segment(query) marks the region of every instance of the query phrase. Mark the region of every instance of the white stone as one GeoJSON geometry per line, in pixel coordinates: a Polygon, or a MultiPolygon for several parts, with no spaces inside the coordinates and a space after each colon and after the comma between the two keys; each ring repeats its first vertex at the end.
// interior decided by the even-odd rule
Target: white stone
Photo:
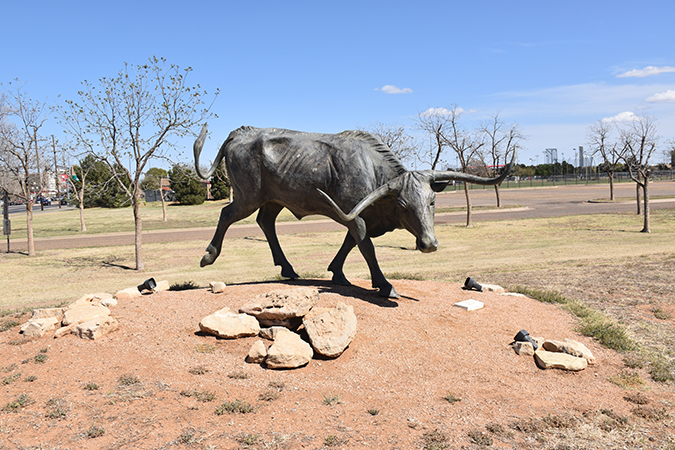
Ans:
{"type": "Polygon", "coordinates": [[[482,302],[472,299],[462,301],[458,302],[453,305],[454,306],[470,311],[480,309],[484,306],[483,302],[482,302]]]}
{"type": "Polygon", "coordinates": [[[31,319],[53,318],[57,318],[57,323],[61,321],[64,314],[65,308],[46,308],[44,309],[37,309],[33,310],[32,314],[31,319]]]}
{"type": "Polygon", "coordinates": [[[58,319],[54,317],[47,317],[43,318],[32,319],[27,322],[21,326],[20,331],[25,337],[30,338],[36,338],[44,336],[47,332],[55,329],[58,322],[58,319]]]}
{"type": "Polygon", "coordinates": [[[287,328],[286,327],[278,326],[272,326],[274,327],[265,328],[261,328],[259,335],[264,339],[270,340],[274,340],[278,330],[282,329],[287,330],[287,328]]]}
{"type": "Polygon", "coordinates": [[[282,329],[277,332],[275,340],[268,350],[268,355],[265,361],[267,367],[275,369],[282,369],[297,368],[305,365],[309,363],[313,356],[313,351],[311,346],[300,338],[300,336],[290,330],[282,329]]]}
{"type": "Polygon", "coordinates": [[[239,309],[239,312],[251,315],[256,317],[262,326],[268,327],[273,326],[284,326],[290,328],[296,328],[300,324],[302,319],[319,300],[319,294],[316,288],[299,288],[273,291],[256,297],[239,309]]]}
{"type": "Polygon", "coordinates": [[[130,287],[117,292],[115,295],[115,298],[120,301],[130,300],[136,298],[141,297],[141,293],[137,287],[130,287]]]}
{"type": "Polygon", "coordinates": [[[202,319],[199,326],[202,331],[219,337],[231,339],[248,336],[255,336],[259,334],[260,330],[259,324],[255,317],[244,314],[237,314],[226,307],[202,319]]]}
{"type": "Polygon", "coordinates": [[[303,324],[308,334],[312,346],[317,353],[323,356],[334,358],[342,354],[356,336],[357,320],[353,310],[353,306],[338,302],[335,308],[313,308],[303,319],[303,324]]]}
{"type": "Polygon", "coordinates": [[[260,363],[264,362],[264,361],[267,356],[267,350],[263,341],[258,339],[253,345],[249,351],[246,361],[250,363],[260,363]]]}
{"type": "Polygon", "coordinates": [[[583,370],[587,367],[588,363],[586,359],[577,357],[564,353],[552,352],[540,349],[538,349],[534,354],[537,362],[539,366],[545,369],[555,368],[573,371],[579,371],[583,370]]]}
{"type": "Polygon", "coordinates": [[[591,365],[596,363],[596,359],[590,350],[583,344],[579,342],[568,339],[564,339],[563,341],[546,340],[543,344],[543,348],[548,351],[555,352],[561,352],[586,359],[591,365]]]}
{"type": "Polygon", "coordinates": [[[481,284],[484,293],[485,292],[494,292],[500,294],[501,294],[505,293],[505,289],[501,286],[492,284],[481,284]]]}
{"type": "Polygon", "coordinates": [[[169,280],[163,280],[156,283],[156,286],[154,290],[156,292],[167,291],[170,289],[170,285],[168,281],[169,280]]]}
{"type": "Polygon", "coordinates": [[[113,317],[107,316],[101,316],[89,321],[77,325],[73,327],[71,332],[80,338],[94,340],[118,328],[118,322],[113,317]]]}
{"type": "Polygon", "coordinates": [[[62,325],[67,326],[71,324],[79,324],[96,318],[102,316],[110,316],[110,310],[103,306],[89,303],[87,304],[82,304],[69,308],[64,314],[62,325]]]}
{"type": "Polygon", "coordinates": [[[209,283],[210,288],[213,293],[221,293],[225,291],[226,285],[224,282],[213,281],[209,283]]]}

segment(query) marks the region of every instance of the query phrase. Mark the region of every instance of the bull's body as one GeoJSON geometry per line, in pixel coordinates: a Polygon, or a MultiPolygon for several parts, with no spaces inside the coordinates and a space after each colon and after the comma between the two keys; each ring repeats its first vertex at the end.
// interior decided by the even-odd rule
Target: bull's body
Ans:
{"type": "MultiPolygon", "coordinates": [[[[280,247],[275,230],[275,219],[285,206],[298,218],[315,214],[324,215],[346,226],[349,231],[342,246],[328,268],[333,274],[333,281],[342,284],[349,284],[343,272],[343,265],[348,254],[357,244],[368,264],[373,285],[383,295],[393,297],[399,296],[381,273],[370,238],[400,228],[406,228],[416,236],[418,249],[426,252],[436,250],[437,244],[433,229],[434,201],[435,195],[431,187],[434,181],[432,171],[419,172],[407,171],[386,145],[368,133],[357,131],[347,131],[337,134],[305,133],[280,129],[259,129],[251,127],[242,127],[232,132],[223,144],[210,172],[203,176],[199,169],[198,159],[206,134],[206,126],[194,146],[197,172],[205,179],[212,174],[222,158],[226,164],[233,191],[234,201],[223,209],[215,234],[201,262],[202,266],[212,264],[220,253],[225,232],[231,224],[247,217],[259,209],[257,220],[269,243],[275,265],[281,266],[281,275],[290,279],[298,277],[280,247]],[[342,211],[352,211],[351,216],[342,211]]],[[[483,182],[487,180],[451,172],[455,176],[442,178],[483,182]]]]}

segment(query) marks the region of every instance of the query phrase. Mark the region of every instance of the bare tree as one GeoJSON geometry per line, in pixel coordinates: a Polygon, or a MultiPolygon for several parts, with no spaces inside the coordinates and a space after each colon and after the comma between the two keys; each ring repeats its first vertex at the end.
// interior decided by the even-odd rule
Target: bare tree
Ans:
{"type": "Polygon", "coordinates": [[[412,137],[405,132],[405,127],[395,124],[389,125],[378,122],[371,128],[363,131],[367,131],[374,135],[390,148],[395,155],[402,161],[409,161],[413,159],[415,154],[416,149],[412,137]]]}
{"type": "MultiPolygon", "coordinates": [[[[482,158],[489,170],[489,176],[498,176],[501,164],[505,167],[508,163],[509,159],[516,151],[517,147],[524,138],[517,123],[508,125],[499,119],[499,113],[495,113],[489,120],[482,123],[479,127],[479,131],[483,136],[485,144],[481,153],[482,158]]],[[[498,209],[502,206],[499,189],[501,185],[494,185],[498,209]]]]}
{"type": "Polygon", "coordinates": [[[140,181],[148,161],[157,158],[167,157],[167,151],[175,145],[173,139],[191,134],[193,128],[211,116],[209,106],[203,107],[206,94],[199,86],[187,86],[186,80],[191,68],[181,70],[177,65],[167,64],[165,59],[153,57],[145,65],[126,65],[114,78],[102,77],[96,85],[84,80],[82,90],[78,92],[80,101],[69,101],[62,112],[63,122],[78,144],[105,162],[110,168],[116,181],[128,197],[132,205],[135,225],[135,256],[136,270],[144,270],[142,254],[142,222],[140,214],[140,181]]]}
{"type": "Polygon", "coordinates": [[[12,183],[3,182],[2,188],[12,195],[23,200],[26,206],[27,236],[27,244],[28,256],[35,256],[33,229],[33,206],[36,200],[40,199],[46,185],[45,175],[47,171],[45,164],[48,160],[40,131],[51,112],[51,108],[44,103],[30,99],[24,89],[25,83],[21,84],[17,79],[5,86],[8,95],[5,99],[5,104],[1,105],[2,115],[0,122],[0,167],[11,175],[7,178],[2,179],[16,181],[12,183]]]}
{"type": "MultiPolygon", "coordinates": [[[[449,148],[453,150],[458,159],[460,166],[460,170],[464,172],[470,172],[471,161],[478,158],[479,151],[485,144],[477,134],[464,128],[459,122],[463,110],[455,106],[446,117],[448,126],[446,131],[443,135],[444,142],[449,148]]],[[[463,183],[467,207],[467,217],[466,226],[470,227],[472,224],[471,210],[472,206],[469,193],[468,183],[463,183]]]]}
{"type": "Polygon", "coordinates": [[[599,121],[588,128],[587,134],[588,144],[593,154],[599,154],[602,158],[603,162],[602,167],[608,175],[610,186],[610,200],[614,202],[614,175],[621,160],[624,147],[617,142],[612,140],[611,135],[611,125],[603,121],[599,121]]]}
{"type": "MultiPolygon", "coordinates": [[[[414,153],[414,157],[420,162],[424,164],[429,164],[431,170],[436,170],[438,164],[443,161],[441,158],[448,144],[444,136],[448,131],[450,124],[448,115],[452,112],[445,108],[431,108],[418,114],[414,119],[416,123],[415,128],[428,134],[432,142],[428,152],[425,151],[421,148],[414,153]]],[[[456,104],[452,111],[457,109],[456,104]]]]}
{"type": "Polygon", "coordinates": [[[621,142],[624,149],[622,158],[628,168],[630,176],[643,191],[643,208],[644,224],[641,232],[650,233],[649,186],[649,182],[651,174],[650,159],[656,150],[658,141],[657,130],[654,118],[650,116],[638,116],[636,120],[632,121],[629,125],[619,129],[621,142]]]}

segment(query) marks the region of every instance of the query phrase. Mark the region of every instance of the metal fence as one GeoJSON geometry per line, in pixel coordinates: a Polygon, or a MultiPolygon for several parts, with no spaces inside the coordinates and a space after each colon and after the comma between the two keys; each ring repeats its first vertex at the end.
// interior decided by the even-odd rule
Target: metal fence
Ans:
{"type": "MultiPolygon", "coordinates": [[[[501,188],[514,188],[547,187],[561,185],[578,185],[601,184],[609,184],[609,176],[605,173],[599,172],[591,173],[558,175],[547,177],[534,176],[532,177],[509,177],[501,184],[501,188]]],[[[658,170],[651,173],[650,181],[675,180],[675,171],[671,170],[658,170]]],[[[614,183],[618,183],[633,182],[628,172],[618,172],[614,174],[614,183]]],[[[455,182],[454,185],[447,186],[446,191],[463,190],[463,182],[455,182]]],[[[473,190],[480,189],[493,189],[493,186],[477,185],[469,183],[469,189],[473,190]]]]}

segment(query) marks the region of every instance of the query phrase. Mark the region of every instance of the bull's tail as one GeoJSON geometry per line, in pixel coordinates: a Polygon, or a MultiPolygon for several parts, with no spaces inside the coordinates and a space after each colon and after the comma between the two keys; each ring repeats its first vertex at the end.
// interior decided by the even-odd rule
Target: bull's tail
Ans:
{"type": "Polygon", "coordinates": [[[226,140],[220,148],[218,154],[211,167],[204,175],[202,172],[199,163],[199,159],[207,134],[207,125],[205,122],[198,137],[194,143],[193,148],[195,160],[195,169],[198,176],[205,180],[209,178],[214,174],[223,158],[228,140],[226,140]]]}

